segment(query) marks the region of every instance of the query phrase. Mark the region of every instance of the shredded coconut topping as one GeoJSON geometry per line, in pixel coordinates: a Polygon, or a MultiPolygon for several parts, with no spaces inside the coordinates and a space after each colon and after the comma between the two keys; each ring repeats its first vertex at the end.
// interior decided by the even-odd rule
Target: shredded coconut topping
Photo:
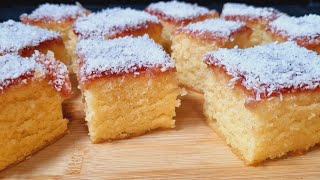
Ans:
{"type": "Polygon", "coordinates": [[[0,56],[0,91],[2,91],[9,86],[15,84],[26,84],[29,79],[36,80],[40,80],[46,78],[50,79],[49,80],[48,84],[52,84],[56,91],[61,92],[63,91],[63,94],[69,94],[71,90],[71,85],[69,80],[67,67],[62,63],[54,59],[54,54],[49,51],[47,55],[41,54],[37,51],[32,57],[26,58],[13,54],[7,54],[3,56],[0,56]]]}
{"type": "Polygon", "coordinates": [[[243,16],[250,19],[252,18],[253,19],[261,18],[269,20],[274,19],[274,18],[276,15],[281,13],[273,8],[267,7],[256,7],[244,4],[236,3],[225,3],[221,14],[222,17],[229,16],[243,16]]]}
{"type": "Polygon", "coordinates": [[[85,38],[96,36],[103,36],[107,35],[111,36],[129,29],[138,29],[146,27],[150,23],[157,23],[159,22],[156,16],[153,16],[145,12],[128,8],[124,9],[120,8],[113,8],[111,9],[106,9],[102,11],[97,13],[93,13],[87,16],[77,19],[74,25],[74,31],[79,34],[85,38]]]}
{"type": "Polygon", "coordinates": [[[314,52],[299,46],[294,42],[286,42],[284,43],[275,43],[244,49],[221,49],[209,53],[205,55],[205,60],[207,64],[224,68],[227,74],[231,76],[230,85],[232,86],[237,82],[241,83],[246,89],[254,93],[254,99],[258,101],[263,97],[269,97],[272,95],[281,95],[282,90],[297,89],[314,89],[320,86],[320,55],[314,52]]]}
{"type": "Polygon", "coordinates": [[[268,28],[272,30],[271,31],[279,33],[283,36],[288,37],[288,40],[292,40],[306,37],[309,39],[320,38],[320,16],[311,14],[310,15],[306,15],[301,17],[296,17],[282,16],[270,23],[268,28]]]}
{"type": "Polygon", "coordinates": [[[85,15],[86,11],[85,9],[80,6],[76,5],[60,4],[52,4],[46,3],[41,5],[30,14],[29,15],[25,14],[21,15],[23,16],[27,16],[29,19],[40,20],[45,18],[56,21],[63,20],[69,18],[76,19],[77,17],[85,15]]]}
{"type": "Polygon", "coordinates": [[[45,41],[50,40],[57,38],[60,38],[59,34],[56,32],[43,29],[36,27],[23,24],[19,22],[16,22],[12,20],[8,20],[8,21],[1,23],[0,24],[0,53],[17,52],[21,49],[22,49],[29,46],[36,46],[45,41]]]}
{"type": "Polygon", "coordinates": [[[233,21],[227,21],[223,19],[209,19],[207,20],[198,22],[190,24],[182,28],[181,27],[182,31],[190,33],[195,33],[201,35],[208,34],[206,33],[212,34],[215,36],[221,37],[228,38],[232,35],[231,34],[237,31],[245,26],[245,23],[241,22],[233,21]]]}
{"type": "Polygon", "coordinates": [[[164,18],[178,20],[182,20],[195,18],[199,16],[207,14],[209,11],[207,8],[199,6],[196,4],[192,4],[183,2],[175,1],[171,1],[167,2],[163,2],[151,3],[147,8],[148,11],[153,11],[158,12],[165,17],[162,18],[164,18]]]}
{"type": "Polygon", "coordinates": [[[106,41],[98,39],[82,40],[78,43],[77,48],[77,53],[80,58],[78,62],[80,65],[80,81],[84,81],[105,75],[108,75],[124,73],[133,73],[138,72],[139,69],[158,68],[163,72],[174,67],[174,66],[169,56],[162,48],[146,35],[139,37],[133,37],[129,36],[106,41]]]}

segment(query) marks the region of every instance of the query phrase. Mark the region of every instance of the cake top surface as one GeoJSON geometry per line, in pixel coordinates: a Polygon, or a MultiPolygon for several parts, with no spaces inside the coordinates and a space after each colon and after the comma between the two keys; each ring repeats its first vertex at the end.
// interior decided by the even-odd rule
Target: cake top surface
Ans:
{"type": "Polygon", "coordinates": [[[165,2],[161,1],[161,2],[152,3],[145,9],[149,12],[154,12],[160,16],[165,19],[178,20],[176,21],[183,20],[196,18],[199,16],[205,15],[205,14],[209,13],[209,9],[199,6],[196,4],[184,3],[186,2],[173,1],[165,2]]]}
{"type": "Polygon", "coordinates": [[[31,13],[29,15],[25,14],[21,15],[23,16],[27,16],[30,19],[37,20],[41,20],[46,19],[50,20],[59,21],[67,19],[75,19],[80,16],[82,16],[86,14],[86,10],[82,7],[77,5],[61,4],[52,4],[46,3],[41,5],[31,13]]]}
{"type": "Polygon", "coordinates": [[[244,4],[238,3],[225,3],[222,10],[221,16],[224,17],[228,16],[232,16],[237,17],[235,16],[242,17],[243,17],[250,20],[251,19],[260,19],[271,20],[278,16],[279,13],[280,15],[280,12],[273,8],[267,7],[256,7],[244,4]]]}
{"type": "Polygon", "coordinates": [[[289,40],[292,40],[306,37],[310,39],[319,38],[320,38],[320,17],[319,15],[309,14],[311,15],[307,15],[300,17],[296,17],[282,16],[271,22],[270,23],[268,27],[269,28],[273,31],[279,33],[283,36],[288,37],[289,40]]]}
{"type": "Polygon", "coordinates": [[[159,68],[163,72],[174,67],[174,66],[169,56],[162,48],[146,35],[139,37],[133,37],[129,36],[106,41],[98,39],[82,40],[78,43],[77,48],[77,54],[79,58],[78,62],[80,65],[79,76],[80,74],[80,81],[84,81],[105,75],[113,75],[127,73],[134,73],[144,69],[148,69],[159,68]]]}
{"type": "Polygon", "coordinates": [[[19,50],[29,46],[36,46],[45,41],[60,38],[59,34],[56,32],[47,30],[32,26],[23,24],[19,22],[16,22],[12,20],[8,20],[8,21],[1,23],[0,24],[0,53],[14,52],[18,52],[19,50]]]}
{"type": "Polygon", "coordinates": [[[320,86],[320,55],[314,52],[299,46],[294,42],[287,42],[283,43],[273,43],[245,49],[220,49],[217,51],[213,51],[205,55],[205,60],[208,65],[212,65],[217,67],[221,67],[225,70],[227,74],[231,76],[230,84],[232,87],[235,83],[239,83],[242,85],[248,90],[255,93],[254,99],[258,101],[263,97],[269,97],[276,94],[281,96],[281,92],[285,92],[285,90],[296,89],[314,89],[320,86]]]}
{"type": "Polygon", "coordinates": [[[96,36],[103,36],[107,35],[111,36],[116,34],[127,30],[145,27],[149,23],[159,23],[157,17],[149,14],[145,12],[128,8],[125,9],[121,8],[113,8],[111,9],[107,9],[100,11],[102,12],[93,13],[87,16],[83,17],[77,19],[73,27],[75,33],[79,34],[84,38],[96,36]]]}
{"type": "Polygon", "coordinates": [[[194,33],[201,36],[202,35],[206,36],[209,34],[222,38],[229,38],[232,34],[233,33],[239,30],[244,27],[245,27],[245,23],[237,21],[229,21],[222,19],[207,19],[209,20],[199,21],[201,22],[192,23],[186,26],[181,28],[181,32],[182,31],[190,33],[194,33]]]}
{"type": "Polygon", "coordinates": [[[7,54],[3,56],[0,56],[0,91],[2,91],[6,88],[11,85],[20,84],[27,84],[29,79],[36,80],[40,80],[46,78],[50,79],[48,83],[53,85],[54,89],[64,95],[69,95],[71,92],[71,87],[68,74],[67,66],[60,62],[54,59],[54,54],[49,51],[47,55],[41,54],[36,50],[35,53],[32,57],[26,58],[18,55],[12,54],[7,54]]]}

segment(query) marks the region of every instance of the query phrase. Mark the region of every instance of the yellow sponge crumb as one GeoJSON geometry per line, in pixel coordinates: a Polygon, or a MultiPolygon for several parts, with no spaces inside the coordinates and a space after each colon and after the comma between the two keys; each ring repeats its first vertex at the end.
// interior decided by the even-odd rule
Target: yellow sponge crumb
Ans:
{"type": "Polygon", "coordinates": [[[5,92],[0,95],[0,147],[0,171],[8,166],[23,160],[32,154],[46,146],[65,134],[67,130],[67,120],[63,119],[61,103],[62,103],[62,98],[59,93],[52,88],[46,81],[35,81],[29,84],[13,86],[5,90],[5,92]]]}
{"type": "Polygon", "coordinates": [[[135,75],[128,75],[105,78],[100,78],[93,81],[83,92],[86,108],[86,120],[88,123],[90,137],[93,143],[100,143],[100,142],[126,138],[141,135],[151,130],[159,128],[172,128],[176,125],[173,119],[175,115],[176,98],[179,92],[174,72],[167,72],[162,74],[146,74],[134,76],[135,75]]]}

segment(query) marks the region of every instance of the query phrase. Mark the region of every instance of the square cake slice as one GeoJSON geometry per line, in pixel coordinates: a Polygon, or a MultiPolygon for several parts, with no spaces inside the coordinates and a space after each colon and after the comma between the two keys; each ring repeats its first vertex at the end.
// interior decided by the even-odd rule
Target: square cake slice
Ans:
{"type": "MultiPolygon", "coordinates": [[[[73,26],[73,32],[70,36],[71,40],[70,46],[73,52],[75,51],[78,40],[95,38],[112,39],[127,36],[141,36],[147,34],[155,41],[160,44],[161,38],[162,26],[160,22],[156,16],[153,16],[143,11],[127,8],[109,8],[95,13],[91,13],[90,15],[83,17],[77,19],[73,26]]],[[[76,59],[76,55],[74,53],[72,56],[73,64],[76,59]]]]}
{"type": "Polygon", "coordinates": [[[201,22],[192,23],[184,27],[179,28],[172,36],[172,56],[175,61],[177,71],[177,75],[179,83],[194,90],[202,92],[203,90],[204,81],[207,71],[207,67],[202,58],[204,54],[210,51],[216,50],[219,48],[232,48],[236,46],[243,48],[247,47],[251,44],[247,41],[251,37],[252,30],[246,26],[244,22],[229,21],[222,19],[209,19],[201,22]]]}
{"type": "Polygon", "coordinates": [[[85,103],[86,119],[88,125],[90,137],[93,143],[98,143],[141,135],[151,130],[161,128],[173,128],[175,125],[175,109],[179,89],[177,85],[174,66],[170,58],[159,45],[145,35],[140,37],[133,37],[129,36],[111,40],[81,40],[77,47],[78,64],[77,73],[80,87],[82,91],[85,103]]]}
{"type": "Polygon", "coordinates": [[[297,42],[297,44],[306,48],[314,51],[320,54],[320,15],[309,14],[311,15],[307,15],[300,17],[296,17],[282,16],[272,22],[271,21],[267,27],[268,37],[271,41],[277,41],[281,42],[286,41],[293,41],[297,42]]]}
{"type": "Polygon", "coordinates": [[[29,14],[21,14],[20,19],[23,23],[55,31],[60,33],[62,36],[67,49],[70,51],[69,54],[72,53],[70,47],[70,43],[69,34],[73,33],[72,26],[77,18],[84,16],[90,12],[79,5],[59,4],[52,4],[46,3],[41,5],[29,14]]]}
{"type": "Polygon", "coordinates": [[[201,21],[206,19],[219,17],[219,13],[214,10],[210,10],[204,7],[199,6],[196,4],[184,3],[186,2],[172,1],[167,2],[159,1],[161,2],[152,3],[144,10],[151,14],[156,16],[160,19],[163,26],[162,37],[162,44],[164,48],[165,48],[167,52],[171,52],[171,34],[178,28],[186,25],[193,22],[201,21]]]}
{"type": "Polygon", "coordinates": [[[278,18],[280,16],[285,14],[273,8],[269,7],[256,7],[244,4],[238,3],[225,3],[222,10],[221,17],[222,17],[228,20],[239,21],[245,22],[247,26],[253,29],[253,33],[251,38],[250,39],[252,45],[256,45],[268,43],[268,38],[266,41],[265,38],[265,29],[269,22],[270,22],[278,18]]]}
{"type": "Polygon", "coordinates": [[[67,67],[62,63],[54,59],[52,51],[45,55],[37,52],[31,57],[26,58],[16,55],[7,54],[0,57],[0,147],[0,170],[25,159],[34,153],[63,136],[67,131],[67,120],[63,118],[62,109],[62,101],[71,95],[71,87],[68,75],[67,67]]]}
{"type": "Polygon", "coordinates": [[[320,56],[316,53],[299,46],[294,42],[287,42],[283,43],[273,43],[246,49],[221,49],[217,51],[211,52],[205,55],[205,61],[208,65],[211,72],[208,74],[205,85],[204,94],[205,99],[204,112],[207,117],[208,123],[216,132],[220,134],[246,164],[255,164],[270,159],[279,158],[291,152],[296,153],[300,153],[306,151],[320,142],[320,56]]]}
{"type": "Polygon", "coordinates": [[[35,50],[37,50],[45,54],[49,50],[53,52],[56,59],[68,65],[69,63],[69,59],[66,52],[65,46],[62,37],[56,32],[28,25],[18,22],[11,20],[5,21],[7,22],[0,23],[0,56],[9,53],[17,53],[24,57],[29,57],[33,54],[35,50]]]}

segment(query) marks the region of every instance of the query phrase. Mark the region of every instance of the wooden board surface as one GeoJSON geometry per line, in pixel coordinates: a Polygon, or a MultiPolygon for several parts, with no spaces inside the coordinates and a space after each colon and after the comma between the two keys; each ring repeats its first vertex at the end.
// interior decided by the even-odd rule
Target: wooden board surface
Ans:
{"type": "Polygon", "coordinates": [[[18,178],[31,179],[67,179],[71,178],[84,179],[184,179],[259,179],[263,178],[278,179],[320,179],[320,148],[315,148],[302,156],[293,156],[283,159],[268,161],[256,167],[248,167],[232,153],[228,146],[206,125],[202,113],[202,106],[203,100],[202,95],[192,92],[182,98],[182,103],[181,107],[177,108],[176,128],[171,130],[154,131],[142,136],[110,143],[96,144],[91,144],[89,140],[87,127],[84,118],[83,107],[80,96],[80,92],[76,91],[74,97],[64,103],[64,113],[67,118],[71,120],[69,125],[70,133],[57,142],[34,155],[29,159],[4,171],[0,172],[0,178],[10,178],[14,179],[18,178]]]}

